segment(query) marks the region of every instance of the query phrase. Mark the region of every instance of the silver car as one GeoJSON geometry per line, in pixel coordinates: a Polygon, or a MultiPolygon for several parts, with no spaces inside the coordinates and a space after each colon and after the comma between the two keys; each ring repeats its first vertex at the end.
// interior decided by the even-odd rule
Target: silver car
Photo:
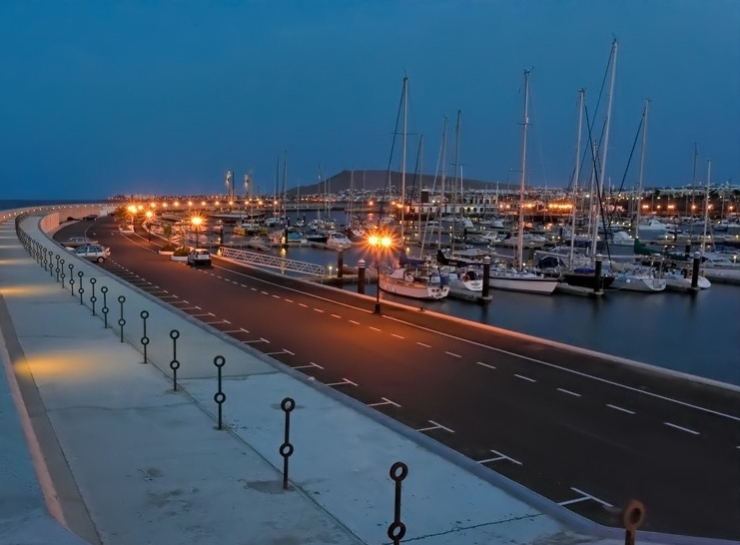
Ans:
{"type": "Polygon", "coordinates": [[[102,263],[108,258],[110,257],[110,249],[97,244],[87,244],[89,245],[81,246],[74,251],[74,254],[78,257],[86,259],[93,262],[102,263]]]}

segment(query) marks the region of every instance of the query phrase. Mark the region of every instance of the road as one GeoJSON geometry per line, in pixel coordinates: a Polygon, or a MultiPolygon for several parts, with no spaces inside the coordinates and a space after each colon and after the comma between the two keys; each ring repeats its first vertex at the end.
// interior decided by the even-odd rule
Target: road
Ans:
{"type": "Polygon", "coordinates": [[[86,233],[111,248],[112,259],[101,267],[217,329],[425,434],[548,498],[602,524],[618,525],[618,510],[632,498],[645,502],[648,514],[644,530],[740,540],[740,394],[528,340],[458,320],[445,319],[417,310],[385,305],[381,316],[372,313],[373,303],[336,290],[283,278],[216,259],[212,268],[193,269],[154,253],[157,246],[138,235],[121,236],[109,218],[67,226],[54,235],[58,241],[86,233]]]}

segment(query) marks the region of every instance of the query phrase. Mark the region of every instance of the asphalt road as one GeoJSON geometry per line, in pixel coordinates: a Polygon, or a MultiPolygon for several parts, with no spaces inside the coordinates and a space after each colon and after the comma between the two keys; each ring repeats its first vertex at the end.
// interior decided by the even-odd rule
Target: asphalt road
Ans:
{"type": "Polygon", "coordinates": [[[211,268],[193,269],[152,252],[157,247],[138,235],[122,236],[109,219],[73,224],[55,234],[57,241],[86,233],[111,248],[112,259],[102,267],[218,329],[429,436],[550,499],[602,524],[618,525],[618,510],[632,498],[645,502],[648,514],[643,530],[740,540],[740,394],[522,339],[458,320],[448,320],[417,310],[385,305],[382,317],[372,313],[372,303],[337,290],[272,275],[219,260],[211,268]]]}

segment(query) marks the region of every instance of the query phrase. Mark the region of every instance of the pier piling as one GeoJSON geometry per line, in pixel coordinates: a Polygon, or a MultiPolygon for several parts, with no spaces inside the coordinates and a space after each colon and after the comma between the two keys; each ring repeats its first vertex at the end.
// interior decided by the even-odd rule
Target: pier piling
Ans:
{"type": "Polygon", "coordinates": [[[597,254],[595,260],[595,273],[594,271],[595,279],[595,286],[594,293],[597,295],[601,295],[603,292],[603,281],[602,274],[603,258],[601,254],[597,254]]]}
{"type": "Polygon", "coordinates": [[[358,286],[357,290],[358,294],[365,294],[365,282],[366,264],[364,259],[360,259],[358,262],[358,286]]]}
{"type": "Polygon", "coordinates": [[[342,278],[343,276],[343,270],[344,266],[343,257],[343,250],[339,250],[337,254],[337,278],[342,278]]]}
{"type": "Polygon", "coordinates": [[[484,266],[483,267],[483,278],[482,297],[484,300],[488,298],[490,293],[490,284],[489,286],[490,278],[490,272],[491,260],[490,256],[485,256],[483,259],[484,266]]]}
{"type": "Polygon", "coordinates": [[[698,282],[700,264],[701,260],[701,255],[698,251],[694,254],[692,267],[691,288],[692,291],[699,291],[698,282]]]}

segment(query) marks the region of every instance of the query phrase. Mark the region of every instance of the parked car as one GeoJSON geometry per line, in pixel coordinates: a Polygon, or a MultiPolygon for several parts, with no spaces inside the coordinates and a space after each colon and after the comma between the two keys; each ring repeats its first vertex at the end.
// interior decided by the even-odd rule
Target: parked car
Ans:
{"type": "Polygon", "coordinates": [[[76,256],[99,263],[103,263],[106,259],[110,257],[110,249],[96,244],[90,244],[78,247],[74,252],[76,256]]]}
{"type": "Polygon", "coordinates": [[[67,240],[67,241],[62,244],[67,247],[76,248],[87,245],[91,244],[95,244],[98,242],[95,240],[91,240],[86,237],[82,236],[74,236],[67,240]]]}
{"type": "Polygon", "coordinates": [[[95,214],[92,214],[82,217],[83,221],[93,221],[97,219],[99,215],[95,214]]]}
{"type": "Polygon", "coordinates": [[[188,256],[187,264],[190,266],[199,266],[197,265],[210,266],[211,264],[211,257],[210,252],[206,249],[193,249],[188,256]]]}

